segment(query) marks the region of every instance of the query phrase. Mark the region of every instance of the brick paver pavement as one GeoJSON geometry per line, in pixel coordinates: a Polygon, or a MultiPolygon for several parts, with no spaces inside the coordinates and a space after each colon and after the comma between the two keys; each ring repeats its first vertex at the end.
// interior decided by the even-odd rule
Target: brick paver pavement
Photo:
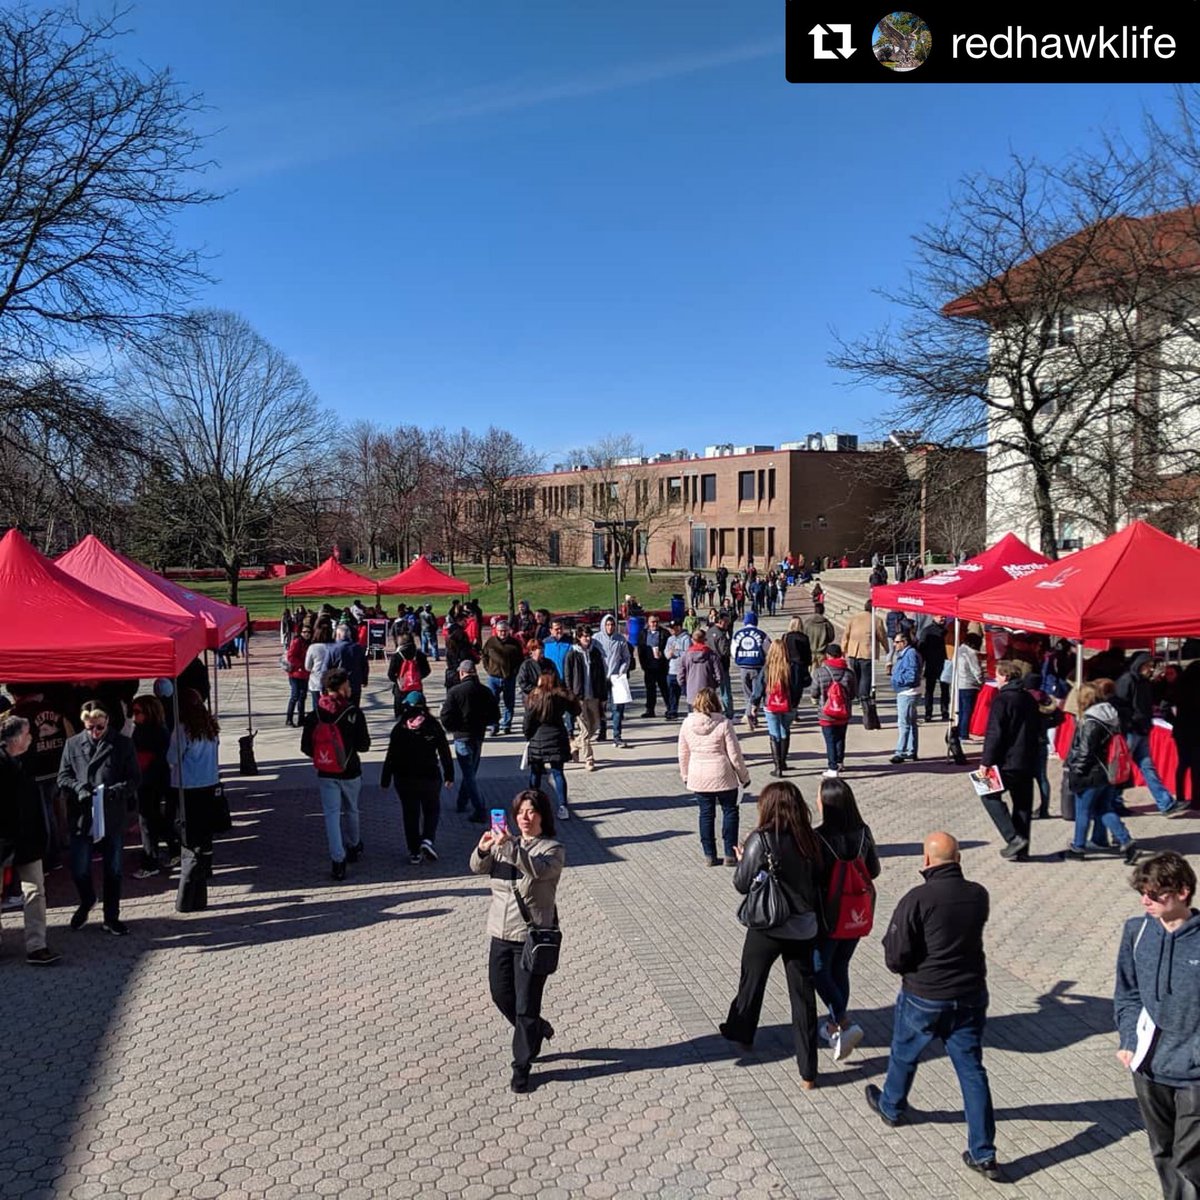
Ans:
{"type": "MultiPolygon", "coordinates": [[[[1030,864],[1002,863],[994,833],[958,769],[943,765],[930,728],[920,768],[887,766],[894,732],[849,731],[848,773],[883,854],[878,929],[855,956],[853,1009],[868,1037],[844,1067],[824,1062],[818,1091],[799,1091],[782,978],[772,979],[756,1050],[743,1056],[716,1034],[736,985],[741,938],[728,869],[709,869],[700,857],[693,804],[678,782],[674,726],[630,719],[631,750],[599,749],[600,771],[568,770],[573,818],[562,830],[570,861],[559,894],[566,941],[561,970],[548,985],[545,1012],[557,1029],[526,1097],[508,1092],[509,1031],[491,1005],[486,987],[486,882],[465,872],[468,849],[479,832],[444,806],[437,867],[409,867],[393,795],[378,792],[378,749],[370,755],[363,803],[366,856],[341,885],[330,881],[311,766],[297,759],[297,734],[280,726],[285,691],[266,637],[256,649],[259,777],[228,780],[236,828],[219,842],[209,911],[179,917],[160,881],[125,881],[128,939],[66,929],[74,898],[62,871],[51,875],[51,936],[65,960],[49,971],[25,967],[19,949],[19,915],[5,914],[0,999],[9,1081],[0,1124],[0,1197],[9,1198],[374,1197],[604,1196],[963,1197],[992,1190],[959,1163],[965,1136],[954,1073],[940,1054],[921,1064],[909,1126],[889,1131],[865,1108],[861,1088],[884,1071],[896,981],[884,970],[878,936],[897,897],[916,882],[921,835],[939,825],[963,838],[965,870],[993,893],[988,942],[992,1004],[985,1051],[999,1118],[999,1148],[1017,1180],[1007,1195],[1136,1198],[1158,1195],[1129,1082],[1113,1058],[1110,994],[1116,930],[1136,907],[1119,862],[1057,862],[1066,825],[1039,822],[1030,864]]],[[[482,778],[489,800],[500,804],[517,789],[518,738],[487,744],[482,778]]],[[[794,780],[811,798],[824,763],[811,709],[793,740],[794,780]]],[[[1133,826],[1144,844],[1196,851],[1196,825],[1143,816],[1133,826]]],[[[390,725],[390,700],[378,684],[367,692],[379,751],[390,725]]],[[[769,778],[765,732],[744,737],[757,791],[769,778]]],[[[239,673],[221,673],[227,736],[238,732],[239,673]]],[[[742,835],[753,823],[750,803],[742,807],[742,835]]],[[[232,735],[223,755],[236,770],[232,735]]]]}

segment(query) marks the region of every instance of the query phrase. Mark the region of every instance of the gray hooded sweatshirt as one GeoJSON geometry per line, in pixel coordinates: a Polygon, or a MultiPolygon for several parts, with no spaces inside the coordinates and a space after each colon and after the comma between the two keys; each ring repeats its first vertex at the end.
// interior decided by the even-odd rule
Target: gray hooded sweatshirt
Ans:
{"type": "Polygon", "coordinates": [[[628,641],[618,630],[612,614],[607,614],[600,622],[600,630],[593,635],[593,641],[600,649],[604,657],[608,675],[627,674],[633,661],[628,641]],[[609,620],[614,620],[614,633],[607,634],[604,627],[609,620]]]}

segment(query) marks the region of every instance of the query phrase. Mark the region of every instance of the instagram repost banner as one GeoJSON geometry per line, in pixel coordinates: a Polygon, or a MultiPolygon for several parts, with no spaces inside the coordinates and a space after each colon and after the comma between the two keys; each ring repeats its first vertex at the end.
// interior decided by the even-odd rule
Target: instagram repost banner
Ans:
{"type": "Polygon", "coordinates": [[[786,73],[792,83],[900,83],[923,82],[1050,83],[1055,82],[1200,83],[1200,1],[1174,0],[1167,4],[1076,5],[1068,15],[1059,5],[1023,3],[1000,5],[922,4],[915,10],[889,10],[852,0],[786,0],[786,73]]]}

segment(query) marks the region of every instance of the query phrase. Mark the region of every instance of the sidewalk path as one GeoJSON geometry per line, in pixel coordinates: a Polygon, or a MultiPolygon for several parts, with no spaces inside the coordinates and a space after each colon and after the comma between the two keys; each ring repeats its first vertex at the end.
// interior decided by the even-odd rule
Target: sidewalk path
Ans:
{"type": "MultiPolygon", "coordinates": [[[[623,1195],[839,1198],[984,1196],[994,1190],[960,1165],[965,1136],[955,1076],[941,1054],[922,1064],[913,1094],[913,1123],[889,1131],[864,1107],[862,1087],[884,1071],[896,983],[883,967],[879,937],[896,899],[918,880],[920,839],[941,826],[963,839],[965,871],[992,891],[987,941],[992,999],[986,1058],[998,1111],[1000,1153],[1018,1179],[1006,1196],[1150,1200],[1158,1194],[1128,1077],[1115,1062],[1110,999],[1117,930],[1136,905],[1119,862],[1060,863],[1051,855],[1067,842],[1062,821],[1038,822],[1030,864],[1008,864],[961,771],[941,759],[940,727],[922,728],[928,760],[898,769],[888,766],[895,730],[849,732],[848,774],[884,856],[877,929],[855,956],[853,1008],[868,1037],[843,1068],[826,1063],[816,1092],[799,1091],[782,978],[772,979],[756,1050],[742,1057],[716,1034],[736,985],[741,941],[729,871],[703,865],[692,803],[678,781],[673,724],[630,719],[628,751],[601,745],[598,772],[567,771],[574,818],[562,828],[570,863],[559,895],[566,940],[561,970],[548,985],[545,1010],[558,1032],[535,1072],[537,1091],[518,1097],[507,1091],[509,1031],[491,1005],[486,985],[486,883],[464,870],[477,831],[444,805],[436,868],[408,866],[394,796],[378,792],[378,753],[372,751],[364,796],[365,858],[341,885],[331,882],[311,767],[297,757],[298,734],[281,726],[285,691],[274,644],[262,637],[254,649],[258,778],[228,780],[236,828],[219,843],[209,912],[179,917],[160,882],[125,880],[128,939],[65,928],[74,900],[62,871],[51,875],[51,936],[65,960],[44,972],[23,965],[15,914],[4,920],[0,1013],[8,1060],[8,1101],[0,1118],[0,1196],[76,1200],[337,1197],[602,1197],[623,1195]]],[[[487,743],[482,778],[490,803],[504,803],[518,787],[518,738],[487,743]]],[[[811,800],[823,766],[814,710],[807,710],[793,739],[794,779],[811,800]]],[[[1145,844],[1197,852],[1197,824],[1139,816],[1134,833],[1145,844]]],[[[226,772],[236,770],[236,734],[245,730],[243,677],[222,672],[226,772]]],[[[381,751],[390,723],[391,703],[381,679],[367,690],[374,738],[381,751]]],[[[756,791],[769,781],[766,733],[744,736],[756,791]]],[[[754,821],[750,799],[742,807],[743,837],[754,821]]]]}

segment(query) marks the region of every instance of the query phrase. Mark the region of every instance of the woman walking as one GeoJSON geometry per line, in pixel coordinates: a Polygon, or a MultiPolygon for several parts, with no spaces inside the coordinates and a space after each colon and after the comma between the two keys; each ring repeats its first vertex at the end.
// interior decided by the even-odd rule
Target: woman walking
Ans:
{"type": "Polygon", "coordinates": [[[309,626],[302,624],[289,639],[285,653],[290,692],[286,715],[286,726],[295,727],[298,715],[299,724],[303,724],[306,712],[310,673],[306,663],[308,651],[312,638],[312,632],[309,626]]]}
{"type": "MultiPolygon", "coordinates": [[[[328,665],[329,656],[333,648],[334,639],[332,624],[326,619],[320,619],[313,628],[309,645],[305,654],[303,669],[308,672],[307,687],[309,695],[309,714],[315,713],[322,690],[322,680],[328,665]]],[[[304,726],[306,720],[302,719],[299,725],[304,726]]]]}
{"type": "Polygon", "coordinates": [[[172,733],[168,753],[171,786],[179,797],[179,827],[181,847],[180,877],[176,905],[178,912],[202,911],[207,908],[207,885],[212,873],[212,846],[216,790],[219,780],[219,726],[194,688],[182,688],[179,694],[179,724],[172,733]]]}
{"type": "Polygon", "coordinates": [[[527,698],[523,721],[523,733],[528,745],[529,789],[536,791],[540,789],[544,773],[548,768],[558,795],[557,817],[562,820],[570,819],[567,804],[567,787],[563,767],[571,757],[570,737],[566,725],[566,716],[579,717],[581,710],[580,702],[561,682],[554,664],[545,659],[534,688],[527,698]]]}
{"type": "Polygon", "coordinates": [[[790,733],[799,696],[793,686],[794,680],[785,640],[776,639],[770,643],[766,657],[763,676],[766,720],[773,765],[771,773],[772,777],[783,777],[787,768],[787,758],[790,748],[790,733]]]}
{"type": "Polygon", "coordinates": [[[686,787],[694,794],[699,810],[699,831],[702,850],[709,866],[720,866],[723,860],[717,856],[715,838],[715,814],[718,804],[722,811],[722,839],[726,866],[737,866],[736,849],[738,834],[738,786],[749,787],[750,779],[733,723],[724,715],[719,695],[715,689],[705,687],[697,696],[691,711],[682,724],[678,740],[678,758],[681,777],[686,787]]]}
{"type": "Polygon", "coordinates": [[[429,713],[423,692],[413,690],[401,698],[399,718],[392,731],[380,776],[380,787],[385,789],[393,782],[400,801],[411,866],[438,860],[435,842],[440,813],[440,788],[452,788],[454,777],[453,760],[443,726],[429,713]]]}
{"type": "Polygon", "coordinates": [[[530,972],[523,963],[522,954],[530,922],[539,928],[557,925],[556,889],[565,864],[565,848],[555,838],[554,812],[549,798],[539,790],[524,790],[517,795],[505,824],[485,831],[470,858],[470,871],[491,876],[491,900],[486,929],[491,938],[489,958],[489,985],[494,1004],[513,1027],[511,1090],[525,1093],[529,1088],[531,1064],[540,1052],[544,1040],[554,1037],[553,1027],[540,1016],[547,975],[530,972]]]}
{"type": "Polygon", "coordinates": [[[162,703],[152,693],[136,696],[132,705],[133,730],[132,737],[141,777],[138,793],[138,814],[142,845],[142,866],[135,874],[135,878],[149,878],[169,869],[173,861],[179,857],[179,842],[176,828],[177,800],[170,783],[168,762],[169,732],[162,703]]]}
{"type": "Polygon", "coordinates": [[[974,707],[984,682],[984,673],[978,656],[982,646],[982,638],[978,633],[968,632],[956,652],[954,663],[955,683],[958,693],[958,734],[961,741],[967,739],[974,707]]]}
{"type": "Polygon", "coordinates": [[[872,881],[880,875],[880,863],[871,831],[862,818],[850,786],[840,778],[822,779],[818,797],[819,828],[817,832],[822,856],[822,895],[825,901],[823,931],[814,950],[814,980],[816,991],[828,1009],[828,1017],[819,1028],[819,1035],[831,1049],[835,1061],[845,1061],[862,1040],[863,1028],[849,1020],[848,1011],[850,992],[849,965],[861,937],[830,937],[837,924],[837,913],[831,910],[830,885],[839,862],[850,864],[861,863],[872,881]]]}
{"type": "Polygon", "coordinates": [[[813,674],[812,697],[817,702],[819,714],[818,721],[825,743],[827,758],[826,778],[836,778],[844,766],[847,729],[849,725],[851,705],[857,695],[856,675],[843,657],[840,644],[831,641],[825,648],[823,659],[813,674]]]}
{"type": "Polygon", "coordinates": [[[821,853],[805,802],[798,788],[788,780],[768,783],[759,797],[757,826],[737,853],[739,860],[733,886],[746,895],[759,872],[773,868],[790,912],[782,924],[765,931],[747,928],[743,946],[739,987],[725,1022],[718,1027],[723,1037],[747,1048],[752,1045],[759,1023],[768,975],[776,959],[783,957],[792,1014],[796,1054],[803,1089],[808,1090],[817,1086],[817,1036],[812,954],[820,929],[818,884],[822,867],[821,853]]]}

